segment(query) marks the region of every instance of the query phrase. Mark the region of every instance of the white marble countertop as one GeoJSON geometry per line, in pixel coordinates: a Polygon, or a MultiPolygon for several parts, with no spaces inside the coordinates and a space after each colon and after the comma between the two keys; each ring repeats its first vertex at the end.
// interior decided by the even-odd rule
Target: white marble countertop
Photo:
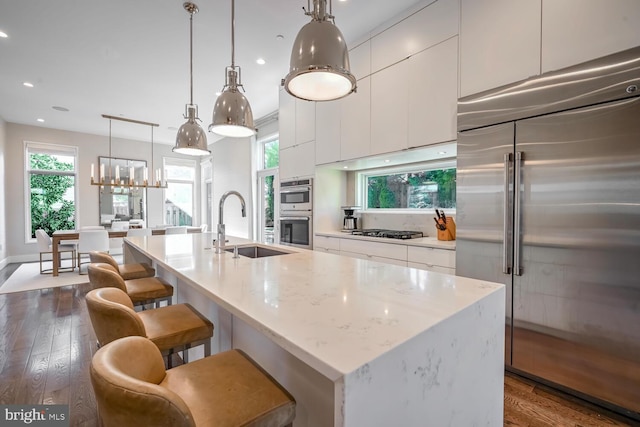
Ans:
{"type": "Polygon", "coordinates": [[[404,245],[408,246],[429,247],[448,250],[455,250],[456,246],[456,241],[441,241],[434,237],[428,237],[408,239],[396,239],[353,235],[349,233],[337,231],[325,231],[321,232],[316,232],[313,234],[321,236],[344,238],[358,240],[371,241],[383,243],[396,244],[404,245]]]}
{"type": "MultiPolygon", "coordinates": [[[[466,278],[277,245],[262,245],[284,250],[291,254],[254,259],[242,257],[234,259],[231,253],[215,254],[211,248],[212,232],[195,234],[125,238],[142,252],[192,285],[200,288],[211,300],[252,326],[282,347],[330,379],[335,380],[364,366],[380,356],[495,292],[501,291],[503,285],[466,278]]],[[[252,243],[244,239],[229,237],[229,245],[252,243]]]]}

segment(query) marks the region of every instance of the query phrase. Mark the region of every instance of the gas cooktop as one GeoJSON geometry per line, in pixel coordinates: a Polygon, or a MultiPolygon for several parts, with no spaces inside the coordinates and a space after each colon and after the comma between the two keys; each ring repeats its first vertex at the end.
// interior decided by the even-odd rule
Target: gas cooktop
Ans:
{"type": "Polygon", "coordinates": [[[364,229],[362,230],[353,230],[351,234],[355,235],[371,237],[392,238],[397,239],[404,239],[419,238],[423,237],[423,232],[411,231],[390,230],[384,229],[364,229]]]}

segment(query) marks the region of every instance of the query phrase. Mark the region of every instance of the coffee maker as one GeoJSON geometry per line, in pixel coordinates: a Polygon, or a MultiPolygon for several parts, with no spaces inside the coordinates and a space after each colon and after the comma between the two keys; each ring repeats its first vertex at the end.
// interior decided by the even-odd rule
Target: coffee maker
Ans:
{"type": "Polygon", "coordinates": [[[344,210],[343,229],[342,231],[346,232],[350,232],[357,229],[357,219],[354,215],[354,211],[360,207],[354,206],[343,206],[342,209],[344,210]]]}

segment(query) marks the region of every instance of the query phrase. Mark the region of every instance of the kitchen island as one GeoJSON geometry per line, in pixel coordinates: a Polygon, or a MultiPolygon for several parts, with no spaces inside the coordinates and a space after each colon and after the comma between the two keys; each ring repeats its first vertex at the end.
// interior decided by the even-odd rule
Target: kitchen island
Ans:
{"type": "MultiPolygon", "coordinates": [[[[214,322],[215,330],[212,346],[213,352],[232,348],[242,348],[291,392],[298,402],[295,426],[332,426],[502,425],[503,399],[505,290],[503,285],[364,260],[276,245],[262,245],[288,253],[264,258],[233,257],[232,253],[215,254],[211,245],[212,233],[125,238],[125,262],[149,260],[161,275],[176,287],[175,302],[189,302],[214,322]]],[[[229,246],[252,243],[243,239],[229,238],[229,246]]]]}

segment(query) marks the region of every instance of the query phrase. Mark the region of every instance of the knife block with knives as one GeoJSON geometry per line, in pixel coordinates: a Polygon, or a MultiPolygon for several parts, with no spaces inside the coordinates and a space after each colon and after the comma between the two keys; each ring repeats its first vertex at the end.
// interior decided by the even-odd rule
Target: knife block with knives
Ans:
{"type": "Polygon", "coordinates": [[[443,210],[439,212],[436,208],[437,218],[434,219],[436,223],[437,239],[443,241],[451,241],[456,239],[456,225],[454,219],[450,217],[446,217],[443,210]]]}

